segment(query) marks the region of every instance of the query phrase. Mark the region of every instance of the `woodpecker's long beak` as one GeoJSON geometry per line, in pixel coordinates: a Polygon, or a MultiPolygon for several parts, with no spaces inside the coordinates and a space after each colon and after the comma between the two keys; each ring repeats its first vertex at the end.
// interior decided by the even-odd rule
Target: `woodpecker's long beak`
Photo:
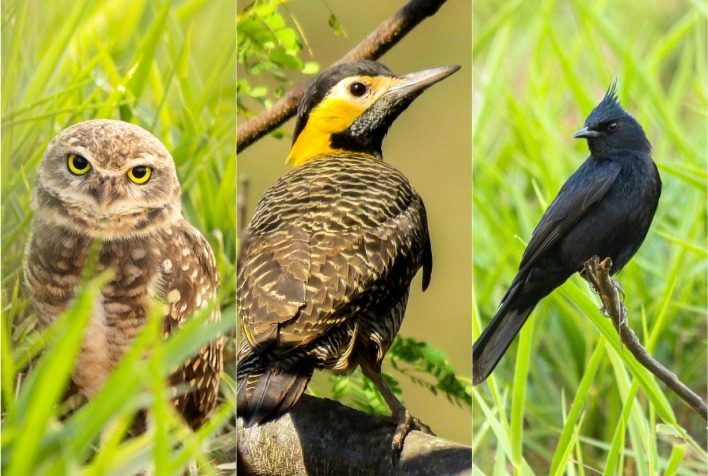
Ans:
{"type": "Polygon", "coordinates": [[[597,131],[591,130],[587,127],[584,127],[584,128],[580,130],[573,134],[572,138],[593,138],[598,137],[602,134],[601,133],[597,131]]]}
{"type": "Polygon", "coordinates": [[[460,65],[454,65],[424,70],[400,76],[396,79],[395,83],[383,96],[395,100],[412,96],[415,97],[429,87],[454,73],[460,69],[460,65]]]}

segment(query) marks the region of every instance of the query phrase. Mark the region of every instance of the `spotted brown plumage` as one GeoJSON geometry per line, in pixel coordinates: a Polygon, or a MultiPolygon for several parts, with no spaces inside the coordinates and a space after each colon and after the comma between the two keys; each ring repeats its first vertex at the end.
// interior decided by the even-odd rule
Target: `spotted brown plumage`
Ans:
{"type": "MultiPolygon", "coordinates": [[[[215,297],[219,287],[219,275],[211,248],[201,234],[184,219],[180,211],[180,190],[171,156],[157,139],[139,127],[118,121],[96,120],[79,123],[61,132],[50,144],[41,161],[32,195],[32,206],[35,213],[32,230],[25,253],[24,276],[39,322],[50,326],[71,303],[94,239],[101,244],[95,272],[111,269],[114,275],[97,297],[71,379],[88,400],[99,392],[108,376],[143,328],[150,304],[159,303],[164,310],[162,330],[164,338],[215,297]],[[136,177],[149,178],[143,183],[135,183],[136,177]],[[149,175],[142,167],[150,167],[149,175]],[[134,170],[133,179],[127,175],[134,170]]],[[[186,388],[174,398],[174,405],[193,428],[198,428],[215,408],[222,365],[222,341],[218,339],[204,347],[171,374],[169,384],[186,388]]],[[[221,318],[218,305],[210,317],[215,320],[221,318]]]]}
{"type": "Polygon", "coordinates": [[[392,122],[424,89],[454,72],[458,67],[440,68],[397,77],[378,62],[364,61],[337,66],[318,76],[301,102],[289,161],[296,167],[271,186],[260,199],[239,249],[237,285],[241,338],[238,353],[238,414],[248,425],[264,423],[285,413],[296,404],[316,368],[347,374],[359,366],[381,392],[399,423],[392,447],[400,451],[407,432],[414,428],[430,431],[404,408],[381,378],[381,363],[399,329],[404,315],[411,281],[422,266],[424,290],[429,285],[432,268],[432,255],[424,202],[402,173],[381,160],[381,141],[392,122]]]}

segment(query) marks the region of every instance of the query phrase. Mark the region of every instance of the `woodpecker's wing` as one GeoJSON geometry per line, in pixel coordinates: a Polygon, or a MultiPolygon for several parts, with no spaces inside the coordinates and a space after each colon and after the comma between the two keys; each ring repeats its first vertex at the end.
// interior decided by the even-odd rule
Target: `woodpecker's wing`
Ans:
{"type": "Polygon", "coordinates": [[[594,160],[591,155],[581,166],[564,184],[556,197],[546,211],[535,229],[524,253],[521,261],[517,277],[523,277],[530,268],[534,266],[538,258],[551,247],[573,227],[588,210],[602,198],[615,181],[622,167],[617,162],[605,161],[602,167],[588,167],[594,160]]]}
{"type": "Polygon", "coordinates": [[[288,173],[269,189],[258,204],[246,238],[241,245],[238,274],[238,300],[242,329],[246,338],[257,353],[267,350],[281,355],[308,345],[372,305],[393,306],[407,289],[416,271],[424,266],[424,286],[428,283],[432,262],[425,212],[422,201],[402,173],[378,159],[353,154],[314,160],[288,173]]]}

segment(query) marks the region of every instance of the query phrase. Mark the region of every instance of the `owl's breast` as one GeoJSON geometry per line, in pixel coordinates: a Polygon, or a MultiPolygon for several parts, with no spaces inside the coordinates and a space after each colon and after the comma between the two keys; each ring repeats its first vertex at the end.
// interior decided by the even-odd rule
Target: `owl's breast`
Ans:
{"type": "Polygon", "coordinates": [[[121,240],[104,241],[96,273],[110,268],[113,274],[111,281],[101,290],[107,345],[113,361],[117,362],[127,350],[144,326],[151,306],[165,304],[165,275],[162,265],[169,250],[169,243],[162,235],[121,240]]]}

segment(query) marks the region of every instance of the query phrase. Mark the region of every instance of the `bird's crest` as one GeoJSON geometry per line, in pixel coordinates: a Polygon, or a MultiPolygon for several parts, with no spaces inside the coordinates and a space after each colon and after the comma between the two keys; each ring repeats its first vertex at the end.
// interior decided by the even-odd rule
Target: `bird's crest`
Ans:
{"type": "Polygon", "coordinates": [[[629,116],[619,103],[617,95],[617,81],[615,78],[608,88],[602,101],[596,106],[587,118],[585,122],[586,127],[596,126],[597,124],[624,116],[629,116]]]}
{"type": "Polygon", "coordinates": [[[617,79],[615,78],[608,88],[604,97],[600,104],[600,105],[604,104],[611,105],[620,105],[617,96],[616,89],[617,83],[617,79]]]}

